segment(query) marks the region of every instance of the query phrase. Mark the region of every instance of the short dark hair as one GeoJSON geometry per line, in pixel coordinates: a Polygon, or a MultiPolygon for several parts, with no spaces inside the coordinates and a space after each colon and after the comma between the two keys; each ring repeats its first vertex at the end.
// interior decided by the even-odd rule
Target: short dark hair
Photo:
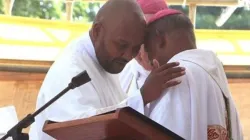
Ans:
{"type": "MultiPolygon", "coordinates": [[[[153,22],[148,25],[147,35],[146,39],[149,38],[151,38],[155,36],[171,35],[173,33],[177,31],[183,31],[188,32],[191,38],[191,40],[195,42],[194,27],[192,23],[188,17],[186,15],[182,14],[174,14],[176,15],[172,15],[166,16],[158,20],[153,22]]],[[[177,34],[180,35],[182,34],[177,34]]]]}

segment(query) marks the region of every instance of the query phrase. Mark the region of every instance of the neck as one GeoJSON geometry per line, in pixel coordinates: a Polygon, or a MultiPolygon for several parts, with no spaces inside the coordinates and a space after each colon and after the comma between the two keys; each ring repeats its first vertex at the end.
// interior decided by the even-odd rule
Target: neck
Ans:
{"type": "Polygon", "coordinates": [[[173,35],[172,37],[170,36],[169,40],[167,42],[170,50],[173,50],[173,53],[174,55],[184,51],[192,49],[196,49],[196,43],[195,38],[191,33],[186,31],[187,32],[181,32],[181,33],[180,35],[177,31],[178,34],[177,35],[173,35]]]}
{"type": "Polygon", "coordinates": [[[170,57],[172,57],[177,54],[187,50],[196,49],[196,45],[195,47],[194,43],[190,43],[186,42],[187,43],[180,41],[176,42],[178,43],[174,43],[174,44],[169,46],[169,50],[173,50],[171,52],[172,56],[170,57]]]}
{"type": "Polygon", "coordinates": [[[187,50],[196,49],[196,47],[195,43],[188,42],[184,40],[175,40],[177,41],[171,40],[173,41],[168,41],[167,46],[167,50],[171,50],[172,51],[167,51],[167,56],[166,54],[167,58],[166,57],[165,62],[161,62],[164,64],[168,62],[171,58],[175,56],[175,55],[187,50]]]}

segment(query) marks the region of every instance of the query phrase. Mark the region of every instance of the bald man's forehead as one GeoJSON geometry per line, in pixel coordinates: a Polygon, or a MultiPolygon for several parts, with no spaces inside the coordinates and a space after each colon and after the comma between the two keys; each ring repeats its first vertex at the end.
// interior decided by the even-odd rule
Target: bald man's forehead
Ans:
{"type": "Polygon", "coordinates": [[[143,25],[145,24],[137,24],[126,22],[121,22],[121,24],[117,24],[117,26],[111,33],[114,37],[114,38],[123,42],[132,43],[130,42],[134,43],[129,45],[135,45],[142,44],[144,39],[146,28],[147,27],[143,25]]]}
{"type": "MultiPolygon", "coordinates": [[[[115,15],[111,18],[108,20],[103,20],[103,22],[102,22],[105,26],[107,28],[112,32],[118,30],[122,30],[127,31],[131,29],[140,28],[146,29],[146,23],[144,15],[139,16],[135,14],[130,14],[130,15],[126,13],[120,13],[115,15]]],[[[135,31],[137,30],[133,30],[131,31],[135,31]]]]}

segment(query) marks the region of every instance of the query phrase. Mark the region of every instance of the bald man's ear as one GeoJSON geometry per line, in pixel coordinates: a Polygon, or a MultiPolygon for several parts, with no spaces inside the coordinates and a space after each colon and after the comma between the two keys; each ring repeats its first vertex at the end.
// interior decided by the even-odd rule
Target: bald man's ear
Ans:
{"type": "Polygon", "coordinates": [[[101,23],[99,22],[100,23],[96,22],[98,23],[93,23],[92,27],[91,31],[92,29],[92,35],[94,40],[97,40],[99,38],[102,27],[101,23]]]}

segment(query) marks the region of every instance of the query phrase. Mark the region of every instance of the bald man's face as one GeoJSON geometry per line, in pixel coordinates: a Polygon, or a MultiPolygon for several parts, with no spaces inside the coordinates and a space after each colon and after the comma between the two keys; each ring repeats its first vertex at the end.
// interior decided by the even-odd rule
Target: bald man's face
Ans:
{"type": "Polygon", "coordinates": [[[99,25],[94,25],[92,31],[94,35],[94,43],[98,60],[102,66],[107,72],[115,74],[120,73],[128,62],[134,57],[137,55],[144,40],[145,30],[146,26],[145,22],[131,21],[123,21],[119,23],[111,23],[108,25],[104,25],[100,23],[99,25]]]}

